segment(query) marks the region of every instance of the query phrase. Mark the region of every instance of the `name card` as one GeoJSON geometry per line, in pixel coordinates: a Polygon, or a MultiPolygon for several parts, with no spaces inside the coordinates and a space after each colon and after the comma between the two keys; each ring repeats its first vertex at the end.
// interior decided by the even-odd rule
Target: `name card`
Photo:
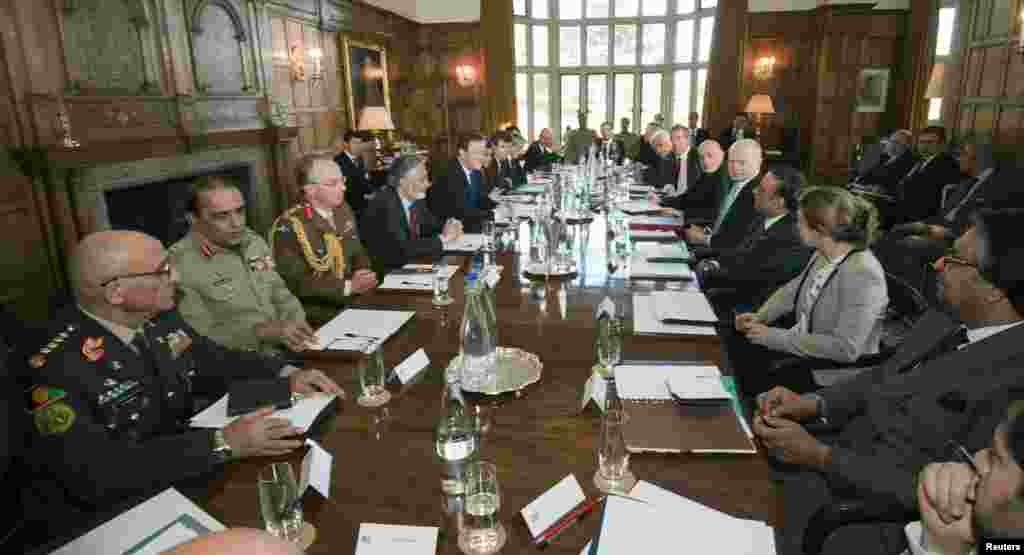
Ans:
{"type": "Polygon", "coordinates": [[[599,319],[602,315],[606,315],[611,318],[615,318],[616,314],[616,307],[614,302],[609,297],[605,297],[598,307],[595,314],[595,319],[599,319]]]}
{"type": "Polygon", "coordinates": [[[558,520],[585,500],[585,495],[579,483],[573,474],[570,474],[522,509],[521,514],[526,522],[532,536],[536,537],[555,524],[558,520]]]}
{"type": "Polygon", "coordinates": [[[369,523],[361,523],[359,529],[355,555],[434,555],[437,549],[438,527],[406,526],[369,523]]]}
{"type": "Polygon", "coordinates": [[[394,368],[394,373],[402,384],[405,384],[421,371],[429,365],[430,361],[424,350],[420,348],[394,368]]]}
{"type": "Polygon", "coordinates": [[[328,498],[330,493],[331,471],[333,460],[332,455],[319,446],[315,441],[307,438],[306,443],[310,448],[303,460],[298,494],[300,497],[311,484],[324,498],[328,498]]]}

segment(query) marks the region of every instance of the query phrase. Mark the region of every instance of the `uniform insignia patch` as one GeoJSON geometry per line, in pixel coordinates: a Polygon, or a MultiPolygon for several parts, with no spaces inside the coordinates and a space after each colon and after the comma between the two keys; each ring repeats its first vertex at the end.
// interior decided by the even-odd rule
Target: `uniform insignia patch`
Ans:
{"type": "Polygon", "coordinates": [[[66,392],[62,389],[46,385],[36,385],[29,390],[28,395],[28,412],[34,412],[66,397],[66,392]]]}
{"type": "Polygon", "coordinates": [[[103,347],[104,339],[103,337],[91,337],[84,339],[81,351],[84,357],[91,362],[97,362],[104,356],[105,352],[103,347]]]}
{"type": "Polygon", "coordinates": [[[50,435],[63,433],[69,430],[75,421],[76,414],[73,408],[67,403],[63,401],[57,401],[37,410],[33,414],[34,422],[37,429],[42,435],[50,435]]]}
{"type": "Polygon", "coordinates": [[[179,328],[178,330],[166,336],[167,343],[172,353],[172,358],[176,359],[190,347],[192,343],[190,336],[179,328]]]}
{"type": "Polygon", "coordinates": [[[28,362],[33,369],[37,369],[41,368],[46,365],[47,359],[44,353],[38,353],[31,356],[28,362]]]}
{"type": "Polygon", "coordinates": [[[120,370],[123,366],[121,362],[117,361],[110,361],[110,366],[112,370],[116,371],[120,370]]]}

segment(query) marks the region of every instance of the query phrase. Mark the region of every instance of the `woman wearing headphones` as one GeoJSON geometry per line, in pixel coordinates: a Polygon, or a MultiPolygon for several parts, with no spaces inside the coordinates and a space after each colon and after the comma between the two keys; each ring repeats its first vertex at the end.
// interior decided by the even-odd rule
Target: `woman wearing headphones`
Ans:
{"type": "Polygon", "coordinates": [[[878,353],[883,317],[888,301],[884,271],[879,262],[867,247],[874,238],[878,225],[876,210],[866,201],[840,188],[823,187],[810,189],[801,194],[798,215],[800,236],[803,242],[815,249],[815,253],[802,273],[774,292],[757,312],[736,314],[735,329],[747,339],[733,342],[729,350],[744,394],[754,396],[776,385],[784,385],[801,392],[813,389],[814,384],[809,372],[790,376],[772,374],[769,370],[771,361],[793,356],[852,362],[863,355],[878,353]]]}

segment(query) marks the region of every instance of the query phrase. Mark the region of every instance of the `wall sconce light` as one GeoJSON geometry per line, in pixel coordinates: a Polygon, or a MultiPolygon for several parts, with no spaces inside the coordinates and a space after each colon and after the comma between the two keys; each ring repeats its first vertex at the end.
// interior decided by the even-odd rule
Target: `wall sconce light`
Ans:
{"type": "Polygon", "coordinates": [[[774,57],[762,57],[756,61],[753,72],[755,77],[762,80],[767,79],[772,77],[774,65],[776,61],[774,57]]]}
{"type": "Polygon", "coordinates": [[[457,83],[461,86],[466,87],[474,85],[476,81],[476,71],[473,65],[466,64],[456,66],[455,70],[457,83]]]}
{"type": "Polygon", "coordinates": [[[1018,40],[1018,46],[1017,50],[1018,54],[1024,56],[1024,8],[1022,8],[1019,15],[1020,23],[1020,36],[1018,40]]]}
{"type": "Polygon", "coordinates": [[[304,66],[302,58],[302,52],[298,46],[292,46],[289,51],[288,59],[290,76],[292,81],[305,81],[305,75],[304,66]]]}
{"type": "Polygon", "coordinates": [[[311,81],[323,80],[324,76],[323,74],[322,63],[323,51],[319,48],[314,48],[309,51],[309,54],[313,61],[313,70],[310,77],[311,81]]]}

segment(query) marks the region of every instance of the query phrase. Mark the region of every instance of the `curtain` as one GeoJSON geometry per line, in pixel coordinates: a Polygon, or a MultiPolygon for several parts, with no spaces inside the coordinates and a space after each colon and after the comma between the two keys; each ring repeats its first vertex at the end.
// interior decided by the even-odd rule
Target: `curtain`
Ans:
{"type": "Polygon", "coordinates": [[[745,107],[745,99],[741,98],[742,90],[743,53],[747,30],[748,0],[719,0],[716,17],[709,62],[702,119],[703,125],[711,137],[716,137],[719,130],[731,125],[734,115],[745,107]]]}
{"type": "Polygon", "coordinates": [[[514,48],[513,37],[513,7],[512,0],[481,0],[481,14],[480,29],[482,37],[483,54],[482,59],[485,93],[482,100],[482,131],[487,134],[492,133],[501,126],[517,121],[515,94],[514,48]]]}

